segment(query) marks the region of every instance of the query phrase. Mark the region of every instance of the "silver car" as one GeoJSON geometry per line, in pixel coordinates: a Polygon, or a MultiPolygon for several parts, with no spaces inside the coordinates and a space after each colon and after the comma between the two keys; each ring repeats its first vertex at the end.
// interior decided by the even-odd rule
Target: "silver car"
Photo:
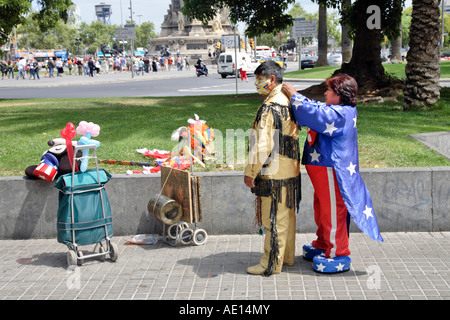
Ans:
{"type": "Polygon", "coordinates": [[[333,54],[328,57],[328,64],[331,65],[341,65],[342,63],[342,54],[333,54]]]}

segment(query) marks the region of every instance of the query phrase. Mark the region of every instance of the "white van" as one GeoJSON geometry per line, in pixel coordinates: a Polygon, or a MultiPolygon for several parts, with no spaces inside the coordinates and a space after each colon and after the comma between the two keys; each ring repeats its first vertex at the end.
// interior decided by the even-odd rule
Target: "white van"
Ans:
{"type": "MultiPolygon", "coordinates": [[[[235,53],[232,51],[224,53],[221,53],[218,60],[218,72],[224,79],[229,75],[236,75],[236,69],[239,65],[239,63],[242,59],[244,56],[248,65],[248,69],[247,74],[253,73],[260,63],[255,59],[254,59],[244,52],[237,52],[237,57],[238,61],[236,64],[235,57],[235,53]]],[[[238,71],[238,77],[240,77],[240,73],[238,71]]]]}

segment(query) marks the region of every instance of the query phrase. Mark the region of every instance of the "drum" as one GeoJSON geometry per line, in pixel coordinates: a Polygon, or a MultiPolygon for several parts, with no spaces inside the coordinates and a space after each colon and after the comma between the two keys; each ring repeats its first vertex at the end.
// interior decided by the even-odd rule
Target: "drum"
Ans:
{"type": "Polygon", "coordinates": [[[157,219],[161,221],[166,224],[171,225],[177,223],[180,219],[182,215],[182,207],[179,203],[172,199],[166,196],[162,195],[158,195],[151,198],[148,203],[148,209],[149,213],[157,219]]]}

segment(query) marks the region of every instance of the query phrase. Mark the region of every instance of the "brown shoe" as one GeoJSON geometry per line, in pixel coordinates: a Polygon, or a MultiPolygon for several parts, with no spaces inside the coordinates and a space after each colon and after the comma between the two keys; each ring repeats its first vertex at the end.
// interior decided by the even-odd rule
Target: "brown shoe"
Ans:
{"type": "MultiPolygon", "coordinates": [[[[252,274],[259,275],[263,275],[266,270],[267,269],[260,264],[257,265],[253,266],[247,268],[247,273],[252,274]]],[[[281,268],[273,270],[272,274],[277,274],[281,273],[281,268]]]]}
{"type": "Polygon", "coordinates": [[[256,264],[258,265],[251,266],[247,268],[247,273],[252,274],[258,275],[262,275],[265,271],[267,269],[260,264],[256,264]]]}

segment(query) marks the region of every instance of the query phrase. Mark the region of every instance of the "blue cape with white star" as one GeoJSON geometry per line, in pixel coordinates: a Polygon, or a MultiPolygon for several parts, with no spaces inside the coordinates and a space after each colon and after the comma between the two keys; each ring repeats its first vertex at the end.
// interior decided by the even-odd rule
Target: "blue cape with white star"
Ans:
{"type": "Polygon", "coordinates": [[[374,240],[383,241],[379,231],[378,224],[373,209],[370,193],[365,185],[359,172],[359,163],[357,139],[357,129],[356,125],[357,115],[356,107],[337,105],[329,105],[311,100],[300,94],[295,94],[291,99],[293,113],[297,122],[301,126],[306,126],[318,133],[312,146],[305,142],[302,164],[330,167],[334,167],[340,191],[345,204],[350,215],[357,226],[367,235],[374,240]]]}

